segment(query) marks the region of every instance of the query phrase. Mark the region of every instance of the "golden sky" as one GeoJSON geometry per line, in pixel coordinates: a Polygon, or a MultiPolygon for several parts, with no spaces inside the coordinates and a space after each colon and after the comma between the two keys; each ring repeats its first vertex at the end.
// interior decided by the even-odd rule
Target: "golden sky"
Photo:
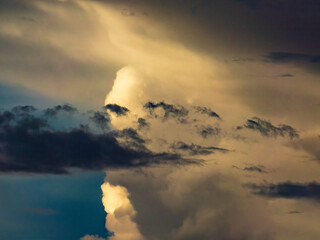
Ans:
{"type": "MultiPolygon", "coordinates": [[[[261,0],[175,1],[164,0],[78,1],[3,0],[0,12],[0,80],[2,109],[14,106],[31,105],[45,110],[38,113],[28,110],[28,117],[11,108],[15,118],[10,119],[1,111],[0,125],[2,130],[0,160],[0,172],[23,172],[61,174],[72,168],[107,171],[102,187],[102,203],[107,214],[105,228],[115,234],[109,237],[88,233],[81,240],[193,240],[197,239],[242,240],[298,240],[319,238],[320,156],[320,34],[320,5],[315,1],[282,0],[278,1],[261,0]],[[17,125],[27,129],[24,121],[32,116],[46,121],[26,131],[27,135],[33,133],[40,139],[43,130],[55,135],[64,146],[55,148],[60,152],[44,162],[35,162],[33,158],[25,160],[5,147],[26,144],[20,135],[9,138],[17,125]],[[72,150],[76,131],[86,137],[82,154],[72,150]],[[43,106],[47,103],[71,103],[59,107],[43,106]],[[93,112],[105,105],[105,110],[93,112]],[[55,116],[61,112],[61,119],[55,116]],[[63,159],[56,162],[55,157],[63,159]]],[[[28,144],[33,154],[39,147],[28,144]]]]}

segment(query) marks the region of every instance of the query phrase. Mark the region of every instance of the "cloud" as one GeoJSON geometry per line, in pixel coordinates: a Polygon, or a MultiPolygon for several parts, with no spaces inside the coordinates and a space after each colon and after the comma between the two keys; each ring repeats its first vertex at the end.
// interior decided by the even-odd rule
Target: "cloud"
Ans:
{"type": "Polygon", "coordinates": [[[305,136],[304,137],[297,140],[292,143],[292,146],[296,148],[304,150],[306,152],[312,156],[311,160],[312,159],[316,159],[314,160],[320,161],[320,137],[314,131],[313,133],[305,136]]]}
{"type": "Polygon", "coordinates": [[[126,145],[131,147],[132,148],[145,151],[148,151],[146,147],[145,146],[146,140],[143,139],[138,133],[135,129],[131,128],[126,128],[122,130],[120,130],[115,132],[115,136],[119,138],[125,139],[125,143],[126,145]]]}
{"type": "Polygon", "coordinates": [[[228,149],[221,148],[212,146],[206,147],[194,144],[187,144],[181,141],[180,141],[172,144],[171,147],[174,151],[179,151],[188,153],[190,155],[207,155],[211,154],[215,152],[221,152],[225,153],[229,151],[228,149]]]}
{"type": "Polygon", "coordinates": [[[277,136],[286,137],[290,137],[291,139],[300,137],[297,131],[289,125],[281,124],[277,127],[272,124],[271,122],[264,120],[261,119],[257,117],[254,117],[254,118],[247,120],[246,124],[242,126],[237,126],[237,130],[245,129],[244,128],[260,132],[263,136],[272,137],[279,137],[277,136]]]}
{"type": "Polygon", "coordinates": [[[147,128],[151,125],[143,118],[138,118],[137,123],[138,121],[138,130],[145,129],[143,128],[147,128]]]}
{"type": "Polygon", "coordinates": [[[202,137],[202,138],[206,138],[212,136],[218,136],[220,134],[221,130],[219,127],[205,126],[201,125],[203,126],[197,126],[198,132],[202,137]]]}
{"type": "Polygon", "coordinates": [[[106,182],[101,187],[103,193],[102,202],[104,206],[105,210],[107,214],[106,221],[106,228],[114,233],[109,239],[116,240],[141,240],[145,239],[141,234],[136,224],[133,220],[136,214],[136,212],[129,199],[129,194],[126,188],[119,186],[112,185],[106,182]]]}
{"type": "MultiPolygon", "coordinates": [[[[227,154],[203,155],[206,165],[202,171],[190,170],[190,174],[178,170],[171,174],[147,171],[148,178],[136,183],[129,173],[120,179],[130,194],[130,201],[137,212],[137,224],[146,236],[155,236],[159,239],[263,239],[272,238],[274,231],[265,220],[265,205],[254,208],[245,193],[236,190],[233,183],[213,177],[210,172],[205,172],[208,163],[215,162],[209,171],[228,175],[231,164],[248,162],[254,166],[266,165],[270,172],[266,174],[253,174],[253,181],[263,177],[275,181],[311,181],[319,177],[316,161],[302,163],[301,158],[308,152],[319,157],[317,144],[306,143],[296,147],[288,144],[288,140],[297,133],[288,127],[266,123],[265,118],[277,122],[286,122],[298,129],[302,139],[305,130],[315,133],[319,124],[319,86],[318,75],[299,67],[309,66],[318,67],[318,63],[311,63],[311,57],[319,54],[319,4],[312,0],[284,0],[278,1],[260,0],[254,11],[234,1],[194,1],[146,0],[130,1],[16,1],[5,1],[0,11],[1,81],[12,82],[34,89],[48,96],[71,99],[100,106],[105,93],[109,92],[106,104],[113,103],[131,110],[118,119],[112,114],[110,118],[102,112],[78,119],[77,114],[57,114],[55,118],[62,118],[59,125],[50,117],[43,118],[42,113],[36,112],[24,119],[11,111],[0,118],[3,123],[0,148],[1,164],[16,164],[33,168],[35,164],[43,169],[52,168],[56,171],[67,171],[70,166],[84,169],[105,167],[120,168],[142,167],[167,162],[161,158],[181,156],[160,153],[181,140],[180,151],[186,155],[208,151],[207,146],[225,146],[229,149],[236,149],[227,154]],[[256,57],[276,51],[280,53],[304,53],[304,55],[290,55],[288,63],[278,55],[276,61],[251,61],[256,57]],[[240,126],[244,129],[236,132],[249,141],[237,141],[231,137],[230,128],[244,123],[249,116],[262,116],[240,126]],[[140,105],[150,100],[154,105],[164,102],[149,115],[140,105]],[[149,122],[149,128],[136,129],[139,116],[149,122]],[[208,117],[214,113],[224,118],[217,126],[212,123],[218,117],[208,117]],[[295,74],[295,78],[279,78],[280,74],[289,72],[295,74]],[[206,106],[198,114],[191,110],[190,106],[206,106]],[[175,110],[181,110],[180,105],[190,112],[181,117],[175,110]],[[225,59],[237,59],[243,63],[225,62],[225,59]],[[26,159],[16,156],[20,151],[25,155],[26,159]],[[36,21],[21,21],[22,16],[36,21]],[[117,75],[111,92],[111,85],[117,71],[117,75]],[[48,152],[53,159],[45,160],[48,152]],[[161,122],[167,112],[168,118],[161,122]],[[137,147],[145,146],[149,151],[137,147]],[[129,155],[123,156],[124,151],[129,155]],[[88,156],[88,163],[84,160],[88,156]]],[[[236,184],[242,180],[243,172],[236,172],[236,184]]],[[[245,173],[260,172],[249,166],[245,173]]],[[[169,162],[180,163],[178,158],[169,162]]],[[[247,4],[253,1],[243,0],[247,4]]]]}
{"type": "MultiPolygon", "coordinates": [[[[161,163],[175,162],[182,165],[184,160],[177,154],[171,154],[162,152],[154,153],[148,150],[144,145],[144,140],[140,138],[135,130],[131,129],[127,129],[120,131],[105,131],[101,132],[93,130],[93,126],[89,124],[92,117],[95,119],[96,113],[79,125],[76,124],[67,128],[57,129],[47,121],[58,121],[55,119],[48,118],[47,110],[42,117],[38,111],[32,115],[28,113],[22,115],[14,111],[5,111],[0,114],[0,150],[1,154],[0,169],[1,172],[21,172],[44,173],[53,173],[55,174],[68,173],[68,169],[73,167],[88,170],[99,170],[107,168],[138,167],[151,165],[161,163]],[[117,137],[126,139],[123,143],[118,142],[117,137]]],[[[63,108],[60,105],[51,109],[58,110],[53,113],[61,112],[63,108]]],[[[67,108],[66,113],[74,113],[74,108],[67,108]]],[[[49,117],[56,117],[56,114],[50,114],[49,117]]],[[[187,159],[186,162],[195,162],[187,159]]],[[[98,124],[100,127],[101,123],[99,120],[98,124]]],[[[25,109],[23,106],[18,109],[25,109]]]]}
{"type": "Polygon", "coordinates": [[[287,52],[271,52],[267,55],[267,59],[273,62],[278,62],[282,63],[291,62],[301,62],[316,63],[320,63],[320,55],[313,55],[297,53],[287,52]]]}
{"type": "Polygon", "coordinates": [[[316,182],[306,183],[283,182],[283,183],[272,184],[266,183],[260,185],[256,184],[249,184],[245,185],[245,186],[250,188],[254,194],[256,194],[267,197],[274,198],[303,198],[314,199],[318,200],[320,197],[320,184],[316,182]]]}
{"type": "Polygon", "coordinates": [[[263,169],[266,167],[262,166],[252,166],[243,168],[237,167],[239,166],[232,165],[233,168],[240,170],[251,172],[267,173],[268,172],[263,169]]]}
{"type": "Polygon", "coordinates": [[[242,170],[247,171],[249,171],[254,172],[254,171],[262,173],[266,173],[265,172],[261,167],[252,166],[250,167],[246,167],[242,170]]]}
{"type": "Polygon", "coordinates": [[[152,239],[157,240],[164,239],[177,240],[216,239],[225,239],[236,240],[245,239],[250,240],[265,239],[273,239],[272,235],[273,228],[267,212],[264,209],[264,200],[260,200],[246,197],[246,193],[241,190],[235,181],[223,174],[217,173],[215,165],[206,165],[206,167],[158,168],[152,168],[144,169],[140,172],[129,171],[125,170],[116,172],[112,171],[108,172],[107,181],[114,185],[119,185],[125,188],[130,194],[130,201],[132,205],[137,213],[134,220],[145,239],[152,239]]]}
{"type": "Polygon", "coordinates": [[[208,115],[210,117],[215,117],[219,119],[220,119],[220,116],[215,112],[210,109],[210,108],[198,106],[195,106],[196,112],[200,112],[199,113],[208,115]]]}
{"type": "Polygon", "coordinates": [[[49,116],[53,117],[51,116],[56,116],[57,114],[64,113],[74,113],[78,110],[76,108],[68,104],[63,104],[65,105],[58,105],[52,108],[48,108],[44,110],[45,115],[49,116]]]}
{"type": "Polygon", "coordinates": [[[90,117],[90,121],[91,120],[96,124],[102,129],[104,129],[104,130],[109,128],[108,125],[110,123],[110,119],[108,114],[105,112],[101,112],[97,111],[95,112],[94,112],[92,117],[90,117]]]}
{"type": "Polygon", "coordinates": [[[156,103],[149,101],[144,106],[144,108],[149,110],[150,114],[157,118],[159,116],[154,112],[157,108],[161,108],[164,112],[164,113],[161,117],[165,120],[169,118],[169,117],[178,118],[186,117],[188,115],[189,111],[185,108],[182,106],[177,106],[163,102],[164,101],[156,103]]]}
{"type": "Polygon", "coordinates": [[[104,238],[100,237],[97,235],[86,235],[82,237],[81,236],[80,240],[107,240],[104,238]]]}
{"type": "Polygon", "coordinates": [[[280,63],[293,64],[296,66],[304,68],[313,71],[311,72],[319,73],[320,61],[320,55],[307,54],[303,53],[287,52],[270,52],[266,57],[266,61],[276,63],[280,63]]]}
{"type": "Polygon", "coordinates": [[[126,115],[129,111],[130,110],[125,107],[120,106],[116,104],[107,104],[105,107],[105,109],[109,110],[114,113],[118,116],[126,115]]]}
{"type": "Polygon", "coordinates": [[[280,75],[280,77],[285,77],[283,78],[290,77],[294,77],[294,75],[289,73],[284,74],[280,75]]]}
{"type": "Polygon", "coordinates": [[[301,214],[303,212],[298,211],[294,210],[296,211],[291,211],[287,214],[301,214]]]}
{"type": "Polygon", "coordinates": [[[26,105],[22,106],[17,106],[12,109],[13,112],[18,113],[22,113],[20,114],[26,113],[30,113],[36,111],[36,108],[33,106],[26,105]]]}

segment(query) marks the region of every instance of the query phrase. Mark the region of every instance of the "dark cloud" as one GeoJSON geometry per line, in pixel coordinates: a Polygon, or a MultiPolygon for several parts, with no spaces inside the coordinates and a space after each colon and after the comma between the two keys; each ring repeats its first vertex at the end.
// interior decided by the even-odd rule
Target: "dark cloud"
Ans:
{"type": "Polygon", "coordinates": [[[301,214],[303,212],[298,211],[294,210],[296,211],[290,211],[289,214],[301,214]]]}
{"type": "Polygon", "coordinates": [[[256,172],[263,173],[268,173],[263,169],[266,167],[262,166],[252,166],[243,168],[237,167],[239,166],[232,165],[233,168],[244,171],[256,172]]]}
{"type": "Polygon", "coordinates": [[[276,63],[290,63],[303,68],[308,69],[314,72],[319,72],[320,66],[320,56],[318,53],[317,55],[311,54],[300,53],[288,52],[270,52],[266,57],[266,61],[276,63]]]}
{"type": "Polygon", "coordinates": [[[89,118],[99,127],[104,130],[107,129],[109,129],[109,125],[108,124],[110,123],[110,119],[108,114],[105,112],[101,112],[97,111],[92,114],[94,115],[89,118]]]}
{"type": "Polygon", "coordinates": [[[263,173],[267,172],[263,170],[262,167],[252,166],[250,167],[246,167],[242,170],[247,171],[249,171],[253,172],[254,171],[262,173],[263,173]]]}
{"type": "Polygon", "coordinates": [[[171,38],[181,43],[188,48],[200,52],[213,56],[219,59],[227,57],[241,56],[248,58],[270,52],[316,53],[320,53],[320,19],[319,15],[320,5],[318,0],[281,0],[277,1],[263,0],[234,0],[220,1],[198,0],[175,1],[165,0],[138,0],[133,2],[129,0],[123,0],[114,4],[123,5],[132,12],[148,12],[148,17],[167,26],[171,38]]]}
{"type": "Polygon", "coordinates": [[[246,124],[242,125],[244,126],[239,126],[238,125],[237,130],[245,129],[244,128],[260,132],[263,136],[272,137],[276,137],[280,136],[283,137],[298,138],[299,136],[298,132],[293,128],[289,125],[281,124],[277,127],[272,124],[271,122],[264,120],[261,119],[257,117],[254,117],[254,118],[247,120],[246,124]]]}
{"type": "MultiPolygon", "coordinates": [[[[90,170],[100,170],[106,168],[124,168],[144,166],[171,162],[176,164],[193,163],[197,161],[182,159],[179,154],[159,153],[153,153],[143,146],[144,140],[132,129],[126,129],[117,133],[109,132],[96,133],[91,130],[89,125],[84,124],[72,127],[68,130],[59,130],[53,128],[47,121],[49,115],[39,116],[29,114],[19,115],[12,111],[5,111],[0,113],[0,172],[7,172],[53,173],[55,174],[68,173],[68,168],[78,168],[90,170]],[[117,140],[117,136],[125,139],[128,144],[122,144],[117,140]],[[139,148],[135,147],[132,143],[139,144],[139,148]]],[[[95,113],[91,119],[98,119],[95,113]]],[[[51,108],[60,111],[61,108],[51,108]]]]}
{"type": "Polygon", "coordinates": [[[77,112],[77,109],[74,107],[68,104],[64,104],[62,105],[58,105],[52,108],[48,108],[45,110],[44,111],[45,115],[50,116],[54,116],[60,113],[73,113],[77,112]]]}
{"type": "Polygon", "coordinates": [[[34,106],[26,105],[24,106],[17,106],[12,109],[13,112],[18,113],[30,113],[36,111],[36,108],[34,106]]]}
{"type": "Polygon", "coordinates": [[[1,126],[5,126],[9,124],[11,120],[12,121],[14,118],[15,120],[15,116],[12,112],[8,111],[4,111],[6,112],[2,112],[0,115],[0,124],[1,126]]]}
{"type": "Polygon", "coordinates": [[[147,128],[151,125],[143,118],[138,118],[137,123],[138,121],[138,130],[145,129],[143,128],[147,128]]]}
{"type": "Polygon", "coordinates": [[[118,131],[115,132],[115,136],[119,138],[125,139],[125,145],[130,147],[131,148],[144,151],[148,151],[146,147],[145,146],[146,140],[145,140],[139,135],[135,129],[131,128],[128,128],[118,131]]]}
{"type": "Polygon", "coordinates": [[[126,115],[129,111],[129,109],[125,107],[117,105],[118,104],[107,104],[105,107],[105,109],[110,110],[112,112],[117,114],[117,116],[119,116],[126,115]]]}
{"type": "Polygon", "coordinates": [[[256,194],[272,198],[301,198],[320,199],[320,184],[316,182],[306,183],[301,183],[283,182],[285,183],[281,183],[273,184],[265,183],[260,185],[254,184],[246,184],[245,186],[250,188],[254,194],[256,194]]]}
{"type": "Polygon", "coordinates": [[[216,147],[211,146],[207,147],[202,146],[194,144],[187,144],[181,141],[178,141],[171,145],[171,149],[172,149],[175,151],[180,151],[185,152],[190,155],[208,155],[213,153],[217,151],[218,152],[222,152],[224,153],[229,151],[228,149],[216,147]]]}
{"type": "MultiPolygon", "coordinates": [[[[154,114],[155,109],[159,108],[163,109],[164,113],[162,117],[163,117],[164,120],[169,118],[170,117],[179,118],[177,119],[184,117],[188,115],[189,111],[185,108],[183,106],[177,105],[168,104],[162,101],[162,102],[155,103],[150,101],[144,105],[144,108],[148,109],[150,113],[150,114],[154,114]]],[[[158,117],[157,113],[156,115],[155,113],[155,117],[158,117]]]]}
{"type": "Polygon", "coordinates": [[[287,62],[303,62],[316,63],[320,63],[320,55],[313,55],[297,53],[285,52],[270,52],[267,56],[268,61],[284,63],[287,62]]]}
{"type": "Polygon", "coordinates": [[[280,77],[294,77],[294,75],[289,73],[285,74],[280,75],[280,77]]]}
{"type": "Polygon", "coordinates": [[[206,138],[210,136],[219,135],[221,131],[222,130],[218,127],[206,126],[197,126],[198,134],[202,136],[204,138],[206,138]]]}
{"type": "Polygon", "coordinates": [[[220,116],[215,112],[210,109],[210,108],[198,106],[193,107],[197,110],[195,111],[202,114],[205,114],[209,116],[210,117],[214,117],[220,119],[220,116]]]}

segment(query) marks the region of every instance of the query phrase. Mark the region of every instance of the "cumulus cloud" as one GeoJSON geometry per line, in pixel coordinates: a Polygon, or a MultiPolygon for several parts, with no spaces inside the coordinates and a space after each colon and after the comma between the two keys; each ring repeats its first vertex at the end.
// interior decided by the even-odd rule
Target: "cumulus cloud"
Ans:
{"type": "Polygon", "coordinates": [[[136,224],[133,220],[136,214],[136,212],[133,207],[129,199],[129,194],[126,188],[120,186],[116,186],[112,185],[107,182],[102,185],[101,187],[103,194],[102,200],[105,210],[107,214],[106,221],[106,228],[114,233],[109,239],[120,240],[143,240],[145,239],[141,234],[136,224]]]}
{"type": "Polygon", "coordinates": [[[219,174],[215,171],[213,165],[210,165],[205,168],[155,169],[144,169],[142,173],[125,171],[119,172],[109,172],[107,180],[113,183],[122,184],[130,193],[130,198],[137,213],[135,221],[139,228],[142,235],[147,239],[168,239],[172,240],[181,239],[232,239],[236,240],[241,239],[272,239],[272,224],[267,213],[263,209],[263,202],[252,199],[246,197],[245,191],[230,178],[219,174]]]}
{"type": "Polygon", "coordinates": [[[80,240],[107,240],[104,238],[100,237],[97,235],[86,235],[82,237],[81,236],[80,240]]]}
{"type": "MultiPolygon", "coordinates": [[[[73,120],[80,111],[69,114],[68,108],[62,106],[50,110],[57,119],[31,109],[23,108],[0,113],[0,163],[3,171],[20,171],[62,173],[73,167],[84,169],[123,168],[132,170],[108,173],[108,194],[119,192],[125,202],[124,215],[110,214],[109,223],[127,223],[130,229],[114,226],[115,232],[141,234],[148,239],[272,239],[277,229],[271,223],[266,199],[260,199],[262,194],[248,197],[248,190],[241,189],[241,183],[248,178],[257,184],[266,178],[269,182],[288,183],[308,182],[319,181],[318,162],[309,159],[319,159],[318,141],[314,134],[319,128],[319,78],[317,69],[319,50],[319,4],[312,0],[286,0],[273,3],[263,0],[256,4],[249,0],[240,1],[143,1],[36,1],[5,1],[0,11],[1,81],[19,84],[49,96],[64,100],[65,98],[100,106],[107,91],[105,103],[111,116],[103,111],[95,111],[83,118],[73,120]],[[179,168],[140,168],[173,161],[179,168]],[[195,159],[199,154],[202,159],[202,170],[190,165],[182,171],[181,163],[200,163],[195,159]],[[175,151],[188,156],[191,160],[182,159],[175,151]],[[232,171],[232,165],[237,165],[242,171],[232,171]],[[266,166],[268,173],[262,174],[262,165],[266,166]],[[248,116],[261,116],[249,120],[248,116]],[[284,121],[286,125],[274,125],[284,121]],[[230,149],[226,155],[222,149],[230,149]],[[293,77],[282,75],[289,72],[293,77]],[[307,133],[314,133],[310,139],[307,133]],[[237,131],[231,130],[240,125],[237,131]]],[[[269,185],[264,190],[268,196],[275,186],[269,185]]],[[[85,236],[92,239],[98,236],[85,236]]]]}

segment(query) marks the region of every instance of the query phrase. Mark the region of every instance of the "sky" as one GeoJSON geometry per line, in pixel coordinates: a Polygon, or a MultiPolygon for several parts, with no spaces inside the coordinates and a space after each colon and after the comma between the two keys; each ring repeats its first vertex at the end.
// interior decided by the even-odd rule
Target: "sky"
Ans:
{"type": "Polygon", "coordinates": [[[319,239],[320,159],[320,4],[318,0],[117,0],[0,0],[0,239],[13,240],[209,240],[297,240],[319,239]]]}

